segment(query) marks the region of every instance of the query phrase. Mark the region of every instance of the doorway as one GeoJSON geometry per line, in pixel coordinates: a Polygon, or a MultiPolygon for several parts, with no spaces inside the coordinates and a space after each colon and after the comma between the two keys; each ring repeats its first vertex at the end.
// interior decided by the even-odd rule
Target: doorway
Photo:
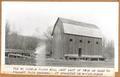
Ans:
{"type": "Polygon", "coordinates": [[[80,47],[78,50],[78,56],[81,56],[82,50],[80,47]]]}

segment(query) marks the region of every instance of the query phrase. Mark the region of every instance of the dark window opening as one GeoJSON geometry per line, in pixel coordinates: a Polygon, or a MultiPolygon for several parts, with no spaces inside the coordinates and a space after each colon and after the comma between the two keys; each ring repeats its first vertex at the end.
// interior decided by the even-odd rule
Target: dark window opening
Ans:
{"type": "Polygon", "coordinates": [[[52,51],[50,51],[50,55],[52,55],[52,51]]]}
{"type": "Polygon", "coordinates": [[[90,41],[87,42],[90,43],[90,41]]]}
{"type": "Polygon", "coordinates": [[[78,51],[78,56],[81,56],[82,50],[80,47],[78,51]]]}
{"type": "Polygon", "coordinates": [[[98,44],[98,42],[95,43],[98,44]]]}
{"type": "Polygon", "coordinates": [[[80,40],[80,43],[82,43],[82,40],[80,40]]]}
{"type": "Polygon", "coordinates": [[[73,41],[71,38],[69,41],[73,41]]]}

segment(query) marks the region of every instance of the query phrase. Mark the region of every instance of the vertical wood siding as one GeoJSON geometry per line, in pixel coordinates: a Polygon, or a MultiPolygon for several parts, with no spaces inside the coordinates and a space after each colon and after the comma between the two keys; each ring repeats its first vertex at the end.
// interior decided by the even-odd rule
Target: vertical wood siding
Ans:
{"type": "Polygon", "coordinates": [[[63,35],[65,36],[64,45],[64,53],[69,54],[78,54],[79,48],[83,49],[82,50],[82,55],[102,55],[102,39],[98,38],[95,38],[83,36],[74,35],[68,34],[63,35]],[[72,41],[69,40],[72,39],[72,41]],[[79,41],[82,40],[82,42],[79,41]],[[87,42],[90,41],[90,43],[87,42]],[[98,42],[98,44],[95,43],[98,42]]]}
{"type": "Polygon", "coordinates": [[[53,55],[52,56],[57,59],[63,58],[64,53],[63,52],[63,29],[62,22],[60,21],[58,21],[55,27],[53,37],[53,41],[52,39],[53,43],[52,47],[53,53],[53,55]]]}

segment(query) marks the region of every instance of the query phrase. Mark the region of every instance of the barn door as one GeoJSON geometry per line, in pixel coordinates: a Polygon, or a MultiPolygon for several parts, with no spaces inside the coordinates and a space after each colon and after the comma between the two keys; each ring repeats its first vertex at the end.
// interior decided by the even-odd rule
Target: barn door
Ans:
{"type": "Polygon", "coordinates": [[[78,50],[78,56],[81,56],[82,50],[80,47],[78,50]]]}

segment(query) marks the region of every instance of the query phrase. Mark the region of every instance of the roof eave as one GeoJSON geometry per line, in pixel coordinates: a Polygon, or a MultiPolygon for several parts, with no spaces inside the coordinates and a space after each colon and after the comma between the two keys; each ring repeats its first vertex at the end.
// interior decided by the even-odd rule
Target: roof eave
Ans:
{"type": "Polygon", "coordinates": [[[54,25],[51,35],[53,36],[54,30],[59,19],[59,17],[58,17],[54,25]]]}

